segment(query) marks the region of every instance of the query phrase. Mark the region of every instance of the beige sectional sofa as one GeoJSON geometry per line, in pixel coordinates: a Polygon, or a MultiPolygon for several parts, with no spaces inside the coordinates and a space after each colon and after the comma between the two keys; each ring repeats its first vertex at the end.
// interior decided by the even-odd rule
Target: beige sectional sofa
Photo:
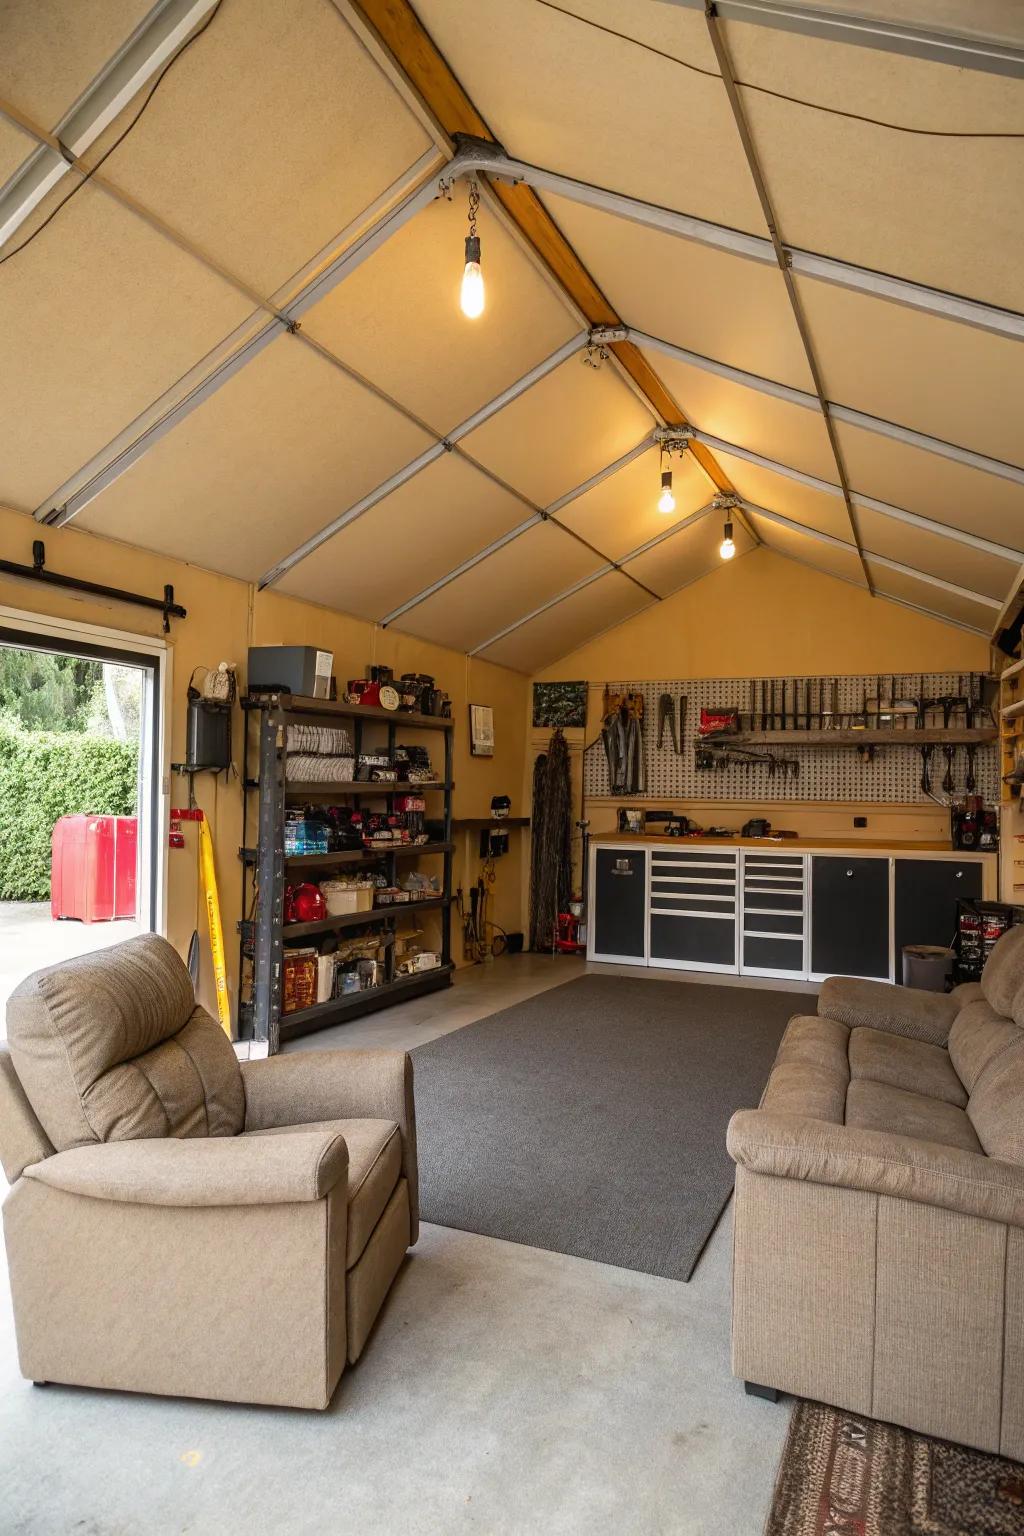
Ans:
{"type": "Polygon", "coordinates": [[[816,1017],[795,1017],[789,1025],[759,1109],[734,1115],[727,1136],[736,1167],[732,1369],[754,1389],[780,1389],[1017,1459],[1024,1459],[1024,927],[998,941],[980,982],[941,996],[868,981],[832,978],[822,988],[816,1017]]]}
{"type": "Polygon", "coordinates": [[[195,1000],[187,969],[167,942],[149,934],[35,974],[14,991],[7,1006],[9,1048],[0,1047],[0,1157],[11,1187],[2,1209],[21,1369],[31,1380],[313,1408],[326,1407],[347,1361],[355,1362],[418,1228],[416,1145],[410,1059],[402,1053],[383,1051],[306,1052],[239,1065],[229,1040],[195,1000]]]}

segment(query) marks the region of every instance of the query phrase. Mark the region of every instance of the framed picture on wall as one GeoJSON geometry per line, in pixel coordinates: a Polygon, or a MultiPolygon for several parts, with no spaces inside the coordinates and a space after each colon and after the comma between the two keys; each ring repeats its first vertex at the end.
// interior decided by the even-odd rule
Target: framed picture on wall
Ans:
{"type": "Polygon", "coordinates": [[[533,727],[585,728],[587,721],[587,702],[588,686],[585,682],[555,682],[535,683],[533,689],[533,727]]]}
{"type": "Polygon", "coordinates": [[[469,708],[470,714],[470,741],[471,755],[489,757],[494,756],[494,740],[493,709],[489,706],[483,706],[471,704],[469,708]]]}

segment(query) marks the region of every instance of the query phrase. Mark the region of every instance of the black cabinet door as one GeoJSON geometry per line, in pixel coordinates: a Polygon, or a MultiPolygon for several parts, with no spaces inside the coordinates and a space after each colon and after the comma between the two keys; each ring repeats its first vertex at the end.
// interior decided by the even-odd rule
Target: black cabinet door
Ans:
{"type": "Polygon", "coordinates": [[[907,944],[952,945],[956,932],[958,899],[979,898],[982,894],[982,867],[979,861],[933,860],[903,858],[895,860],[894,905],[896,980],[902,980],[902,949],[907,944]]]}
{"type": "Polygon", "coordinates": [[[646,880],[646,853],[642,850],[630,850],[618,848],[597,848],[595,855],[595,871],[592,919],[594,926],[594,955],[645,959],[646,880]]]}
{"type": "Polygon", "coordinates": [[[886,979],[889,975],[889,868],[887,859],[837,856],[813,856],[812,861],[812,914],[811,969],[814,974],[838,974],[886,979]]]}

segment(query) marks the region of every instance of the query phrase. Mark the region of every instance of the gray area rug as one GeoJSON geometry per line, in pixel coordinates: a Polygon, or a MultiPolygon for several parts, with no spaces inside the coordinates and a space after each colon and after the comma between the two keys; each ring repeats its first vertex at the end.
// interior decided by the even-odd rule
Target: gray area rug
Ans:
{"type": "Polygon", "coordinates": [[[788,1018],[815,1005],[803,994],[588,974],[420,1047],[413,1052],[422,1214],[427,1221],[678,1280],[688,1280],[732,1190],[734,1169],[725,1147],[726,1124],[736,1108],[757,1106],[788,1018]]]}

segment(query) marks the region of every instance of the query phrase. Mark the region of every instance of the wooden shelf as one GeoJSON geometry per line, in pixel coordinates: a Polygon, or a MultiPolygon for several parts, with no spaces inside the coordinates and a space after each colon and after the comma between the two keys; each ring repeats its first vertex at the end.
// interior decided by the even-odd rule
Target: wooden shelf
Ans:
{"type": "Polygon", "coordinates": [[[452,842],[430,842],[419,844],[401,844],[375,849],[356,849],[318,854],[285,855],[286,867],[313,868],[329,868],[335,865],[368,863],[381,858],[395,855],[408,857],[423,854],[447,853],[455,850],[452,842]]]}
{"type": "Polygon", "coordinates": [[[395,903],[306,923],[285,924],[282,929],[282,939],[287,942],[326,933],[372,924],[379,921],[420,912],[442,909],[450,904],[451,898],[439,897],[405,903],[395,903]]]}
{"type": "MultiPolygon", "coordinates": [[[[996,741],[999,734],[996,726],[969,728],[948,728],[935,727],[895,729],[775,730],[752,732],[725,733],[700,739],[702,744],[724,748],[731,746],[845,747],[876,746],[918,747],[924,745],[980,745],[996,741]]],[[[1024,703],[1019,708],[1024,713],[1024,703]]]]}
{"type": "Polygon", "coordinates": [[[378,1007],[383,996],[393,1000],[420,994],[446,984],[455,968],[451,962],[429,970],[400,977],[391,982],[289,1013],[280,1015],[280,1039],[286,1040],[378,1007]]]}
{"type": "Polygon", "coordinates": [[[441,791],[454,787],[441,781],[418,782],[404,781],[342,781],[335,783],[314,782],[310,783],[285,781],[285,797],[294,795],[306,798],[311,796],[328,795],[348,796],[355,795],[381,795],[395,793],[413,793],[432,790],[441,791]]]}
{"type": "Polygon", "coordinates": [[[509,817],[499,818],[488,817],[474,818],[453,818],[453,826],[457,829],[488,828],[499,830],[503,828],[514,827],[522,828],[530,825],[530,817],[509,817]]]}
{"type": "Polygon", "coordinates": [[[1004,683],[1024,673],[1024,657],[1014,662],[1005,669],[1000,675],[999,682],[1004,683]]]}
{"type": "Polygon", "coordinates": [[[449,717],[426,715],[398,710],[389,710],[376,706],[360,706],[316,698],[280,693],[245,698],[242,702],[243,709],[256,710],[270,706],[289,714],[311,715],[319,717],[377,721],[442,731],[454,730],[454,721],[449,717]]]}
{"type": "Polygon", "coordinates": [[[1024,717],[1024,700],[1004,707],[1000,711],[1000,716],[1002,720],[1010,720],[1024,717]]]}

